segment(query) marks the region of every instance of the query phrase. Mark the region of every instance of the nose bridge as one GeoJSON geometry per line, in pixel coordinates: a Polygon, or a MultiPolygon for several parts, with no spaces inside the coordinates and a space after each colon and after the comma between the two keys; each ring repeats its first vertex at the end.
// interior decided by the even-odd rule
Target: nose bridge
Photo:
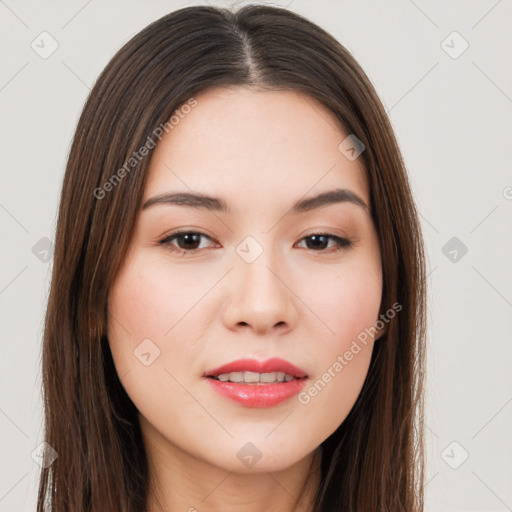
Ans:
{"type": "Polygon", "coordinates": [[[243,262],[239,263],[239,271],[242,279],[244,292],[243,297],[250,297],[252,301],[256,300],[268,304],[277,299],[284,299],[283,283],[275,276],[276,270],[275,259],[264,255],[271,252],[266,250],[258,259],[251,263],[243,262]]]}

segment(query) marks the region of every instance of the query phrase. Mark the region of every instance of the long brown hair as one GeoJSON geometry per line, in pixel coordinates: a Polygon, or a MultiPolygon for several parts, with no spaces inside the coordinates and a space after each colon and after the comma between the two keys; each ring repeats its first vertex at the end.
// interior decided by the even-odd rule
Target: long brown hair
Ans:
{"type": "Polygon", "coordinates": [[[384,109],[369,79],[345,48],[317,25],[286,9],[251,4],[238,10],[199,6],[183,8],[154,21],[121,48],[100,75],[85,104],[74,137],[63,182],[55,241],[52,281],[45,322],[42,356],[45,440],[59,455],[52,464],[41,470],[37,510],[57,512],[145,512],[148,494],[148,466],[135,406],[125,392],[114,367],[106,336],[108,316],[107,295],[126,254],[140,205],[151,157],[129,160],[182,105],[207,88],[236,85],[301,92],[317,100],[335,115],[347,132],[355,135],[366,147],[362,157],[369,189],[372,216],[381,248],[383,287],[381,313],[398,303],[403,309],[391,319],[383,337],[375,344],[368,374],[360,395],[345,421],[323,442],[322,477],[313,512],[418,512],[423,510],[424,464],[423,395],[426,320],[424,250],[419,221],[399,148],[384,109]]]}

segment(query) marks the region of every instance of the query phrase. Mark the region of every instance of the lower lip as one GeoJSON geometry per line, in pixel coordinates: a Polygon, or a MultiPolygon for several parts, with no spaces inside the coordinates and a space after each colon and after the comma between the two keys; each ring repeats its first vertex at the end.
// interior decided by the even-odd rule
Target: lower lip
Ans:
{"type": "Polygon", "coordinates": [[[246,384],[220,381],[212,378],[206,378],[212,389],[223,396],[247,407],[260,408],[270,407],[278,404],[296,395],[305,385],[306,378],[296,379],[288,382],[265,384],[246,384]]]}

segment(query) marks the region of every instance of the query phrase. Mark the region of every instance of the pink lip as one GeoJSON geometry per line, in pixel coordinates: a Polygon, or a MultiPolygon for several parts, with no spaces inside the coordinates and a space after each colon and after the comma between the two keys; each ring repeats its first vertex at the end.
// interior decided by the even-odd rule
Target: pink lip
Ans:
{"type": "Polygon", "coordinates": [[[252,359],[241,359],[205,372],[203,376],[213,390],[223,396],[247,407],[261,408],[276,405],[296,395],[304,386],[307,376],[306,372],[287,361],[279,358],[272,358],[262,362],[252,359]],[[298,378],[287,382],[278,382],[266,384],[249,384],[218,381],[210,377],[225,373],[249,371],[263,373],[283,372],[298,378]]]}
{"type": "Polygon", "coordinates": [[[240,359],[208,371],[203,374],[204,377],[215,376],[225,373],[249,371],[263,373],[283,372],[298,378],[307,377],[306,372],[287,361],[280,358],[272,358],[262,362],[252,359],[240,359]]]}
{"type": "Polygon", "coordinates": [[[303,387],[307,379],[304,378],[292,380],[288,382],[265,384],[247,384],[219,381],[212,378],[205,378],[212,389],[221,395],[246,407],[261,408],[274,406],[290,398],[298,393],[303,387]]]}

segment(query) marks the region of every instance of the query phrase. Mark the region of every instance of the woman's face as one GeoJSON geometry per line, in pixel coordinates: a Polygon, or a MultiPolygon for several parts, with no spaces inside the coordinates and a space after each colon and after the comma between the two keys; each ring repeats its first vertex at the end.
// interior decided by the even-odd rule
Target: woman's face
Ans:
{"type": "MultiPolygon", "coordinates": [[[[165,452],[186,454],[217,467],[236,472],[273,471],[289,467],[313,451],[344,421],[360,392],[368,370],[374,338],[360,335],[376,324],[383,289],[378,242],[368,208],[349,200],[313,201],[294,209],[294,204],[343,188],[370,205],[361,159],[338,147],[347,136],[323,107],[307,96],[294,92],[264,92],[243,88],[217,88],[197,96],[195,107],[182,110],[182,116],[153,152],[143,203],[152,203],[141,209],[126,260],[110,292],[108,337],[118,375],[128,395],[139,411],[144,437],[165,452]],[[269,384],[230,384],[204,376],[211,370],[243,358],[263,362],[271,358],[281,358],[305,372],[306,378],[269,384]],[[192,194],[218,198],[206,200],[150,201],[157,197],[169,194],[192,194]],[[177,230],[188,234],[172,237],[177,230]]],[[[232,372],[221,372],[233,381],[240,377],[259,378],[258,372],[244,373],[244,363],[232,372]]],[[[280,363],[259,372],[266,374],[289,370],[280,363]]],[[[279,375],[264,375],[262,380],[272,380],[279,375]]]]}

